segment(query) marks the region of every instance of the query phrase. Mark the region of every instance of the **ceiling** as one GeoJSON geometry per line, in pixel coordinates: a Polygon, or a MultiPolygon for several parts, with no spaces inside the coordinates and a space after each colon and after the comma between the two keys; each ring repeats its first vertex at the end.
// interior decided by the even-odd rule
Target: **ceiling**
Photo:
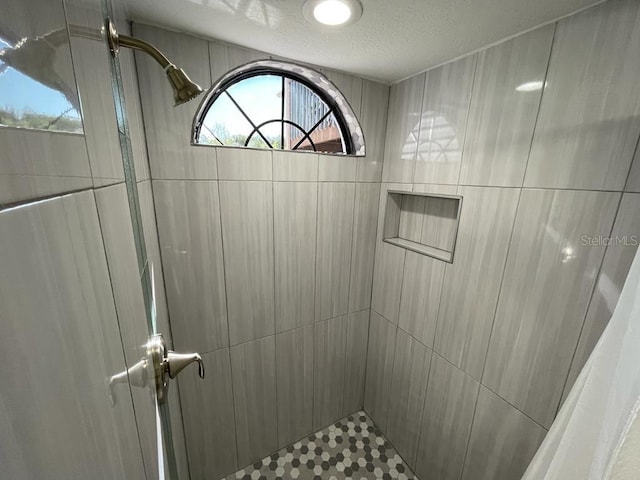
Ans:
{"type": "Polygon", "coordinates": [[[309,63],[357,74],[369,78],[391,83],[483,47],[520,32],[553,20],[600,1],[596,0],[361,0],[363,12],[360,21],[343,29],[329,29],[311,25],[302,16],[302,0],[123,0],[128,4],[131,16],[135,20],[224,41],[309,63]]]}

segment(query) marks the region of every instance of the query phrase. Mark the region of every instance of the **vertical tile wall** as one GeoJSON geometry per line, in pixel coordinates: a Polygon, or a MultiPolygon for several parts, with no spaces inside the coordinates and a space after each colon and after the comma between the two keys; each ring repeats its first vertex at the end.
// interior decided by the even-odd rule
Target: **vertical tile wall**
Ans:
{"type": "Polygon", "coordinates": [[[420,478],[438,480],[513,480],[521,476],[553,420],[560,405],[610,317],[634,255],[640,231],[638,184],[639,155],[634,156],[640,132],[640,56],[640,3],[630,0],[613,0],[392,86],[380,200],[382,217],[388,189],[454,193],[464,197],[454,264],[446,264],[382,242],[379,219],[364,406],[420,478]]]}
{"type": "MultiPolygon", "coordinates": [[[[367,156],[361,158],[290,152],[189,146],[191,125],[198,101],[173,108],[164,100],[172,94],[156,64],[143,56],[136,56],[141,96],[172,331],[177,349],[202,353],[210,372],[203,381],[187,370],[179,378],[192,480],[222,477],[362,407],[363,403],[375,242],[389,87],[338,72],[322,70],[342,91],[361,121],[367,141],[367,156]]],[[[205,88],[228,71],[252,60],[268,58],[266,54],[135,23],[134,34],[153,43],[205,88]]]]}

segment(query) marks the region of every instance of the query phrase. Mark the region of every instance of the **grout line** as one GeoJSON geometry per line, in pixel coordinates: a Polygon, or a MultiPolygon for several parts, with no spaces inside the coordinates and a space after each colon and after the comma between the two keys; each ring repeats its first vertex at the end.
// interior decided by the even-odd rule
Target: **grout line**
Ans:
{"type": "Polygon", "coordinates": [[[346,401],[345,397],[347,396],[347,378],[348,362],[349,356],[347,352],[349,351],[349,325],[351,317],[351,313],[348,313],[342,316],[345,318],[340,322],[344,324],[343,328],[344,332],[344,347],[343,351],[344,363],[344,367],[342,373],[342,393],[341,397],[342,403],[340,406],[340,415],[344,414],[344,408],[346,401]]]}
{"type": "MultiPolygon", "coordinates": [[[[567,387],[578,349],[586,323],[587,317],[595,294],[610,245],[606,245],[598,269],[597,273],[594,278],[594,282],[591,291],[588,302],[586,304],[582,319],[579,335],[577,336],[575,345],[563,385],[560,397],[556,406],[554,417],[556,416],[562,405],[565,391],[567,387]]],[[[616,222],[622,203],[624,193],[622,193],[619,198],[614,216],[609,231],[609,237],[611,237],[615,227],[616,222]]]]}
{"type": "Polygon", "coordinates": [[[319,285],[318,278],[318,267],[320,244],[320,233],[321,209],[321,187],[319,183],[317,184],[316,199],[316,246],[314,268],[314,323],[318,322],[320,318],[319,309],[319,303],[318,295],[319,297],[318,286],[319,285]]]}
{"type": "Polygon", "coordinates": [[[420,117],[417,124],[418,129],[416,136],[416,149],[414,153],[413,166],[413,170],[411,176],[410,183],[412,186],[415,181],[415,177],[417,169],[418,154],[420,147],[420,143],[422,132],[423,111],[424,107],[425,98],[427,94],[428,80],[428,75],[425,71],[425,78],[422,84],[422,93],[420,103],[420,117]]]}
{"type": "MultiPolygon", "coordinates": [[[[433,350],[433,347],[428,345],[414,336],[414,335],[398,325],[396,325],[399,331],[403,332],[421,345],[429,349],[433,350]]],[[[388,321],[386,318],[385,319],[388,321]]]]}
{"type": "MultiPolygon", "coordinates": [[[[393,372],[395,365],[395,351],[398,328],[398,326],[376,311],[372,309],[370,311],[376,313],[379,317],[390,325],[394,329],[393,340],[393,355],[391,369],[391,377],[393,376],[393,372]]],[[[388,420],[385,418],[388,414],[390,399],[390,392],[389,394],[389,398],[387,398],[386,411],[384,405],[380,408],[386,412],[383,413],[378,411],[380,420],[388,420]]],[[[389,337],[382,339],[386,341],[384,345],[383,350],[387,350],[388,342],[392,339],[389,337]]],[[[385,424],[385,428],[389,427],[385,424]]],[[[389,379],[390,384],[391,379],[389,379]]],[[[379,428],[382,430],[382,427],[379,428]]],[[[384,371],[384,364],[383,369],[384,371]]],[[[383,387],[384,390],[384,384],[383,387]]]]}
{"type": "Polygon", "coordinates": [[[363,118],[364,90],[365,89],[364,80],[360,78],[361,89],[360,90],[360,109],[356,116],[357,123],[360,128],[362,132],[363,142],[365,148],[364,153],[365,151],[365,156],[356,157],[356,164],[355,181],[358,181],[362,160],[366,160],[367,154],[366,140],[365,133],[363,126],[363,118]]]}
{"type": "Polygon", "coordinates": [[[494,330],[497,313],[500,302],[506,269],[508,264],[508,260],[513,240],[516,225],[520,208],[522,193],[523,189],[519,189],[518,199],[512,224],[504,260],[496,302],[493,312],[489,337],[482,365],[482,371],[480,375],[480,383],[483,384],[485,371],[494,330]]]}
{"type": "MultiPolygon", "coordinates": [[[[80,64],[79,51],[84,46],[74,46],[74,37],[71,33],[70,23],[68,19],[70,18],[67,2],[62,1],[62,11],[64,18],[64,29],[67,40],[67,47],[71,60],[71,68],[74,81],[75,89],[74,93],[78,102],[77,112],[79,113],[82,132],[78,135],[83,137],[84,151],[87,156],[87,164],[89,172],[89,179],[93,188],[96,177],[98,176],[94,176],[92,161],[92,157],[87,140],[87,126],[89,114],[86,110],[86,105],[82,108],[82,100],[80,97],[80,89],[77,80],[79,77],[78,69],[80,64]]],[[[117,109],[116,105],[117,101],[113,93],[116,81],[113,65],[109,65],[111,85],[110,92],[113,102],[112,106],[115,119],[117,120],[117,109]]],[[[126,174],[124,166],[124,154],[119,140],[118,143],[121,162],[117,165],[122,167],[122,174],[124,178],[126,174]]],[[[122,84],[122,92],[124,95],[124,87],[122,84]]],[[[119,58],[114,61],[119,64],[119,58]]],[[[119,136],[120,134],[119,128],[117,128],[119,136]]],[[[72,135],[70,131],[66,135],[72,135]]]]}
{"type": "MultiPolygon", "coordinates": [[[[454,268],[452,262],[451,264],[445,263],[443,269],[440,280],[440,292],[436,314],[436,318],[434,328],[433,338],[432,339],[433,351],[436,352],[436,347],[438,327],[440,323],[441,318],[440,317],[442,305],[446,284],[447,273],[450,269],[454,268]]],[[[456,233],[456,237],[460,232],[460,226],[462,223],[463,210],[459,212],[458,225],[458,232],[456,233]]],[[[456,189],[456,194],[460,194],[460,188],[459,185],[456,189]]]]}
{"type": "MultiPolygon", "coordinates": [[[[411,188],[418,186],[434,186],[457,187],[486,188],[517,189],[529,190],[572,191],[626,193],[640,193],[640,191],[626,190],[624,188],[612,189],[594,188],[547,187],[539,186],[503,185],[483,184],[468,184],[464,183],[456,184],[432,183],[416,182],[418,183],[396,182],[355,182],[351,180],[337,181],[294,180],[236,180],[207,178],[203,179],[167,178],[155,178],[136,181],[138,184],[146,181],[161,182],[217,182],[217,181],[229,183],[303,183],[307,184],[311,183],[326,184],[347,184],[364,185],[369,184],[386,185],[405,185],[411,188]]],[[[50,195],[54,197],[91,189],[97,189],[105,188],[119,184],[124,182],[121,180],[115,183],[96,187],[90,186],[77,190],[67,191],[50,195]]],[[[6,205],[14,205],[12,204],[7,204],[0,207],[4,209],[6,205]]],[[[36,199],[29,199],[30,202],[36,199]]],[[[18,205],[23,202],[16,202],[18,205]]]]}
{"type": "MultiPolygon", "coordinates": [[[[274,346],[274,384],[276,403],[275,407],[276,415],[276,445],[279,445],[279,426],[278,411],[277,407],[278,403],[277,373],[277,365],[276,330],[276,288],[277,284],[276,279],[276,268],[275,264],[276,260],[275,233],[275,183],[271,180],[271,208],[272,212],[271,224],[272,254],[273,276],[273,288],[272,293],[273,297],[273,324],[274,338],[273,342],[274,346]]],[[[271,165],[272,179],[273,177],[273,152],[270,153],[271,161],[271,165]]],[[[284,104],[284,95],[283,97],[283,106],[284,104]]]]}
{"type": "Polygon", "coordinates": [[[623,192],[627,193],[628,191],[628,186],[629,180],[631,176],[631,171],[633,170],[634,160],[638,159],[639,162],[640,160],[640,135],[639,135],[630,164],[627,174],[623,189],[623,192]]]}
{"type": "Polygon", "coordinates": [[[343,355],[344,363],[342,371],[342,380],[341,384],[342,390],[340,410],[340,414],[342,415],[344,410],[346,389],[345,387],[347,375],[347,350],[348,342],[349,320],[349,313],[339,318],[339,320],[334,320],[340,322],[340,327],[344,336],[344,342],[343,355]]]}
{"type": "MultiPolygon", "coordinates": [[[[224,237],[223,233],[222,210],[222,206],[220,190],[221,185],[219,180],[215,180],[218,196],[218,218],[220,229],[220,245],[222,256],[222,265],[225,296],[225,305],[227,325],[228,350],[230,373],[232,401],[234,423],[236,463],[236,469],[240,468],[239,465],[239,448],[237,430],[237,421],[236,402],[235,397],[236,395],[233,378],[233,364],[231,354],[231,350],[234,346],[231,345],[230,333],[229,308],[227,281],[227,268],[225,260],[224,237]]],[[[216,170],[217,168],[217,161],[216,163],[216,170]]]]}
{"type": "Polygon", "coordinates": [[[433,357],[435,352],[432,348],[426,347],[430,354],[429,367],[427,374],[426,384],[424,392],[424,398],[422,404],[422,409],[419,415],[418,426],[418,432],[414,455],[415,460],[414,465],[410,465],[414,471],[417,469],[418,455],[421,440],[422,436],[422,428],[426,406],[427,396],[429,389],[429,385],[431,378],[431,373],[433,366],[433,357]]]}
{"type": "Polygon", "coordinates": [[[347,303],[346,307],[347,315],[350,311],[351,291],[352,284],[351,283],[353,271],[354,251],[356,250],[356,246],[355,242],[356,238],[355,230],[356,222],[356,199],[358,196],[358,188],[356,184],[354,184],[353,200],[352,204],[353,206],[351,218],[351,235],[350,248],[349,271],[348,281],[347,298],[347,303]]]}
{"type": "Polygon", "coordinates": [[[465,371],[465,370],[448,359],[443,355],[434,350],[433,353],[437,356],[442,360],[446,362],[452,367],[454,367],[454,368],[479,385],[480,385],[480,381],[465,371]]]}
{"type": "Polygon", "coordinates": [[[403,254],[402,269],[400,290],[397,309],[396,313],[397,319],[396,325],[399,325],[400,321],[400,311],[401,307],[402,293],[404,285],[404,281],[406,261],[407,251],[406,249],[403,249],[402,256],[403,254]]]}
{"type": "Polygon", "coordinates": [[[457,180],[456,184],[459,185],[461,177],[463,164],[465,157],[465,150],[466,142],[468,134],[468,130],[470,119],[471,108],[474,96],[474,92],[476,87],[476,82],[478,75],[478,67],[479,53],[475,53],[474,56],[473,77],[472,78],[466,115],[465,122],[464,132],[460,156],[460,163],[459,163],[457,180]]]}
{"type": "Polygon", "coordinates": [[[400,292],[399,297],[397,319],[397,324],[399,328],[400,322],[400,314],[402,303],[403,295],[405,284],[405,273],[407,257],[406,250],[405,250],[402,263],[402,276],[400,284],[400,292]]]}
{"type": "Polygon", "coordinates": [[[366,395],[366,388],[369,359],[369,346],[371,338],[371,309],[368,309],[367,326],[366,343],[364,355],[364,367],[363,374],[362,397],[362,401],[360,405],[360,409],[364,410],[364,403],[366,395]]]}
{"type": "MultiPolygon", "coordinates": [[[[389,380],[389,394],[386,399],[386,405],[384,417],[385,421],[385,429],[388,429],[388,418],[391,404],[390,400],[391,394],[391,385],[395,370],[396,356],[396,352],[398,333],[398,326],[390,322],[394,330],[393,341],[393,355],[391,369],[391,377],[389,380]]],[[[384,319],[388,321],[386,318],[382,317],[384,319]]]]}
{"type": "Polygon", "coordinates": [[[477,390],[476,388],[474,407],[471,419],[471,424],[468,432],[467,437],[465,448],[465,452],[463,456],[461,464],[462,466],[458,480],[464,479],[464,473],[466,469],[466,463],[468,456],[470,448],[472,435],[475,424],[476,417],[479,400],[479,395],[482,384],[479,382],[477,382],[477,390]]]}
{"type": "MultiPolygon", "coordinates": [[[[313,277],[314,281],[314,303],[313,318],[311,323],[312,333],[312,398],[311,423],[311,429],[313,432],[314,419],[317,406],[316,403],[316,382],[317,378],[316,371],[317,366],[316,357],[316,327],[318,315],[318,289],[317,268],[319,244],[319,236],[320,208],[320,184],[316,181],[316,205],[315,228],[315,250],[314,273],[313,277]]],[[[319,158],[316,167],[316,178],[319,178],[319,158]]]]}
{"type": "Polygon", "coordinates": [[[233,348],[253,342],[259,340],[272,337],[277,336],[297,330],[312,326],[317,323],[328,322],[328,321],[369,310],[369,308],[365,308],[357,311],[346,314],[340,315],[326,319],[320,320],[316,322],[312,322],[287,329],[273,333],[272,333],[247,340],[228,346],[221,347],[211,350],[198,353],[207,354],[211,353],[216,352],[225,348],[233,348]]]}
{"type": "Polygon", "coordinates": [[[396,327],[398,327],[398,325],[376,310],[372,308],[372,309],[376,314],[384,319],[389,323],[395,326],[396,327]]]}
{"type": "MultiPolygon", "coordinates": [[[[414,340],[430,350],[433,350],[433,353],[442,359],[474,381],[480,384],[480,380],[468,373],[461,367],[457,365],[450,360],[442,354],[437,351],[428,345],[424,343],[418,339],[409,332],[398,326],[397,329],[408,335],[414,340]]],[[[372,311],[381,317],[389,323],[393,323],[382,315],[373,309],[372,311]]]]}
{"type": "Polygon", "coordinates": [[[533,418],[528,414],[497,393],[487,386],[481,383],[480,382],[480,387],[485,389],[494,395],[514,409],[522,415],[541,428],[547,432],[548,432],[549,428],[545,426],[538,421],[533,418]]]}
{"type": "Polygon", "coordinates": [[[520,409],[489,388],[485,385],[479,382],[479,386],[477,394],[476,403],[472,419],[472,426],[469,432],[469,438],[467,442],[467,446],[463,462],[463,470],[461,476],[462,479],[466,470],[466,460],[468,456],[470,445],[471,438],[475,424],[475,419],[477,412],[477,406],[479,402],[479,394],[481,389],[483,388],[511,407],[523,416],[539,427],[547,433],[548,433],[549,429],[541,424],[536,420],[531,417],[520,409]]]}
{"type": "Polygon", "coordinates": [[[378,185],[378,197],[376,213],[376,223],[373,256],[373,267],[371,270],[371,285],[369,295],[369,319],[367,337],[367,345],[365,355],[365,369],[364,374],[363,397],[362,405],[363,411],[366,397],[367,387],[367,375],[369,371],[369,350],[371,338],[371,313],[373,310],[372,306],[373,302],[373,296],[378,248],[378,230],[380,227],[380,202],[382,186],[381,181],[378,185]]]}
{"type": "Polygon", "coordinates": [[[313,431],[314,412],[316,407],[315,402],[315,392],[316,370],[316,365],[315,358],[316,348],[315,344],[316,338],[316,326],[315,322],[305,326],[311,328],[311,396],[311,409],[309,421],[310,429],[312,433],[313,431]]]}
{"type": "Polygon", "coordinates": [[[554,26],[548,54],[547,63],[543,80],[543,87],[541,91],[532,132],[527,155],[527,159],[522,177],[521,188],[525,188],[525,182],[534,141],[536,136],[537,129],[541,111],[545,88],[544,87],[547,83],[550,68],[554,44],[555,46],[556,34],[558,25],[556,21],[554,26]]]}
{"type": "MultiPolygon", "coordinates": [[[[48,174],[42,173],[3,173],[2,177],[19,177],[38,178],[57,179],[61,178],[68,179],[81,179],[90,182],[90,186],[93,188],[101,188],[111,185],[125,182],[124,176],[119,177],[102,175],[98,176],[92,176],[91,173],[87,174],[58,174],[52,173],[48,174]],[[96,184],[94,180],[100,180],[106,182],[110,181],[113,183],[106,183],[96,184]]],[[[0,131],[13,128],[4,125],[0,125],[0,131]]],[[[28,128],[24,130],[40,132],[40,130],[28,128]]],[[[65,132],[57,131],[53,131],[57,135],[62,134],[63,136],[65,132]]],[[[19,131],[25,128],[23,127],[16,127],[19,131]]],[[[49,130],[41,130],[41,132],[53,132],[49,130]]],[[[137,182],[143,181],[146,179],[138,179],[137,182]]]]}

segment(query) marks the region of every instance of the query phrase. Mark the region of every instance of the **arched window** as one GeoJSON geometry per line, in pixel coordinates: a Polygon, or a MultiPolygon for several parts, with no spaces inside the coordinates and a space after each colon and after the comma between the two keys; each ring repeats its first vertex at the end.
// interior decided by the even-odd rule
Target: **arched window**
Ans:
{"type": "Polygon", "coordinates": [[[301,150],[364,156],[364,137],[356,116],[344,97],[328,79],[317,71],[296,64],[269,60],[260,60],[240,67],[229,72],[210,88],[196,113],[192,133],[192,143],[196,145],[218,145],[289,150],[301,150]]]}

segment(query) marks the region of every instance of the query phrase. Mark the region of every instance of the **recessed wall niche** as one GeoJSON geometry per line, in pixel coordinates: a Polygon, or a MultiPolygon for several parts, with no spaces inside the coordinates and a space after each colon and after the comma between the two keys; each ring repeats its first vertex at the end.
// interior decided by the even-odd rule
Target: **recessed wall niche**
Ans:
{"type": "Polygon", "coordinates": [[[388,190],[383,232],[383,241],[397,246],[453,264],[453,260],[462,201],[462,196],[388,190]]]}

